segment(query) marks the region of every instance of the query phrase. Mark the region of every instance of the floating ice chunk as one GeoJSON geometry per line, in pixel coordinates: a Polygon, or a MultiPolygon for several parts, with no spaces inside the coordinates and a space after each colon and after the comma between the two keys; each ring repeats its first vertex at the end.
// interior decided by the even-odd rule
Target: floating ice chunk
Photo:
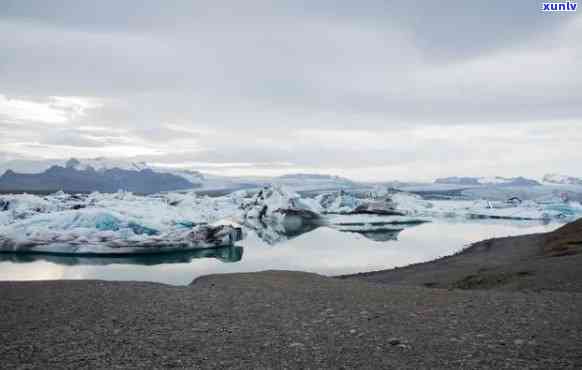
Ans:
{"type": "Polygon", "coordinates": [[[323,225],[343,231],[370,232],[387,232],[423,222],[428,222],[435,218],[532,220],[571,219],[582,217],[582,205],[577,201],[559,197],[545,198],[543,202],[520,198],[513,201],[494,199],[470,200],[427,200],[415,194],[391,190],[367,192],[343,191],[323,194],[313,198],[305,198],[280,186],[273,186],[257,191],[240,191],[221,197],[198,196],[195,192],[177,192],[140,196],[125,192],[110,194],[93,193],[88,195],[72,195],[60,192],[45,197],[24,194],[0,196],[0,249],[17,250],[37,250],[67,253],[134,253],[185,248],[203,248],[222,244],[225,240],[198,238],[223,225],[230,225],[224,232],[233,240],[240,238],[241,228],[252,231],[271,244],[285,240],[323,225]]]}
{"type": "Polygon", "coordinates": [[[340,190],[338,192],[322,194],[316,197],[316,201],[321,207],[324,213],[331,214],[368,214],[391,215],[403,215],[405,214],[396,210],[396,205],[389,195],[384,195],[379,196],[375,193],[357,193],[340,190]]]}
{"type": "Polygon", "coordinates": [[[323,221],[319,213],[320,209],[319,204],[312,199],[302,198],[297,193],[290,191],[279,185],[275,185],[265,188],[250,197],[246,194],[238,193],[244,197],[236,199],[241,203],[240,211],[237,216],[241,224],[246,228],[251,230],[260,238],[269,244],[275,244],[297,236],[321,226],[323,221]]]}
{"type": "Polygon", "coordinates": [[[257,219],[270,218],[277,218],[291,213],[298,216],[303,216],[307,218],[317,218],[320,208],[316,202],[300,197],[297,193],[290,191],[279,185],[274,185],[260,190],[257,194],[242,203],[240,208],[243,210],[245,218],[257,219]]]}
{"type": "Polygon", "coordinates": [[[325,213],[329,213],[346,214],[351,213],[359,206],[364,202],[352,194],[346,192],[342,190],[341,191],[330,193],[326,193],[319,195],[315,198],[325,213]]]}
{"type": "Polygon", "coordinates": [[[140,220],[128,218],[119,213],[97,209],[86,209],[77,211],[65,211],[48,214],[41,214],[24,220],[0,227],[0,251],[15,251],[92,254],[156,253],[171,251],[218,247],[231,245],[242,238],[242,233],[239,228],[223,225],[219,226],[199,225],[191,227],[157,229],[151,225],[143,224],[140,220]]]}
{"type": "Polygon", "coordinates": [[[571,218],[582,216],[582,212],[578,212],[572,202],[568,203],[561,200],[545,204],[538,203],[532,200],[522,200],[517,197],[512,197],[504,201],[484,199],[474,200],[438,200],[428,201],[417,195],[398,191],[390,196],[396,205],[396,210],[400,211],[409,216],[437,218],[450,218],[481,219],[485,218],[515,220],[545,220],[571,218]]]}
{"type": "Polygon", "coordinates": [[[396,192],[389,195],[391,200],[395,206],[396,210],[410,216],[415,215],[421,215],[430,214],[434,207],[434,204],[431,202],[423,199],[421,196],[410,193],[402,192],[396,192]]]}
{"type": "Polygon", "coordinates": [[[110,210],[121,214],[128,218],[132,218],[155,225],[161,229],[175,225],[182,225],[206,223],[213,223],[232,216],[237,212],[238,204],[224,197],[214,198],[196,196],[192,191],[188,193],[169,193],[146,196],[137,196],[130,193],[104,194],[95,193],[90,196],[89,203],[90,207],[110,210]]]}
{"type": "Polygon", "coordinates": [[[69,195],[65,200],[61,195],[42,197],[29,194],[11,194],[9,195],[0,195],[0,225],[5,225],[14,221],[27,218],[42,213],[47,213],[60,211],[68,209],[78,209],[83,207],[83,201],[80,197],[69,195]]]}

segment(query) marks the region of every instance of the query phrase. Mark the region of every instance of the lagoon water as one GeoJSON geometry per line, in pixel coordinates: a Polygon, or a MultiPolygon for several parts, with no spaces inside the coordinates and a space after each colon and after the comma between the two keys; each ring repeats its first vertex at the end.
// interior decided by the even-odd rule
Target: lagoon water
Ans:
{"type": "Polygon", "coordinates": [[[268,245],[251,232],[235,247],[189,253],[176,253],[167,255],[140,257],[68,257],[49,255],[28,255],[0,254],[0,280],[90,279],[150,281],[175,285],[186,285],[198,276],[217,273],[248,272],[272,269],[299,270],[328,275],[345,274],[391,268],[430,260],[457,252],[473,242],[489,238],[551,231],[561,225],[504,221],[500,222],[455,222],[437,221],[405,229],[398,234],[390,235],[361,234],[344,232],[322,227],[274,245],[268,245]]]}

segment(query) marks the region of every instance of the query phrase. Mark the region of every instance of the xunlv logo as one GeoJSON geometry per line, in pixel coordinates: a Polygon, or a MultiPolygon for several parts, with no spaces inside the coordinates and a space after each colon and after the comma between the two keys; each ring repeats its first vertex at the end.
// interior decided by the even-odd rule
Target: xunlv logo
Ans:
{"type": "Polygon", "coordinates": [[[543,6],[542,11],[547,12],[573,12],[577,10],[577,3],[575,2],[571,2],[567,1],[569,2],[559,2],[543,3],[543,6]]]}

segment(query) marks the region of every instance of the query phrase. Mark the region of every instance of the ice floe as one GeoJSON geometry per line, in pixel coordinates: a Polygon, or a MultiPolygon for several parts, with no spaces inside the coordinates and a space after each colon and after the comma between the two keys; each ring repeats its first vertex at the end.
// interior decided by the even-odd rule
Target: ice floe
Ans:
{"type": "Polygon", "coordinates": [[[579,201],[558,194],[526,200],[518,195],[508,196],[504,200],[483,198],[467,199],[427,199],[417,194],[384,188],[369,189],[364,191],[334,191],[306,197],[277,184],[257,190],[243,190],[219,197],[200,196],[191,191],[165,193],[141,196],[125,192],[112,193],[68,194],[61,192],[45,196],[23,194],[0,196],[0,251],[64,253],[73,254],[110,254],[155,253],[179,250],[192,250],[229,246],[242,239],[245,232],[252,232],[269,244],[276,244],[295,237],[319,227],[329,227],[342,232],[355,232],[375,240],[384,241],[394,239],[401,230],[439,218],[452,219],[467,222],[476,220],[503,220],[548,222],[552,220],[567,221],[582,217],[582,206],[579,201]]]}
{"type": "Polygon", "coordinates": [[[431,200],[425,199],[419,195],[395,190],[385,192],[341,192],[322,194],[316,197],[322,208],[324,213],[336,215],[376,215],[393,216],[392,219],[396,220],[400,217],[403,222],[429,221],[433,218],[453,218],[476,219],[482,218],[516,220],[572,220],[578,217],[582,217],[582,205],[577,201],[570,201],[568,197],[552,196],[540,198],[539,201],[525,200],[515,196],[508,196],[505,201],[482,199],[475,199],[471,200],[463,199],[431,200]]]}
{"type": "Polygon", "coordinates": [[[39,214],[23,220],[0,227],[0,250],[5,251],[98,254],[154,253],[218,247],[232,245],[243,237],[240,229],[227,225],[210,226],[206,224],[194,225],[177,223],[171,228],[162,229],[155,227],[154,223],[147,223],[140,219],[127,217],[120,213],[97,208],[89,209],[61,211],[48,214],[39,214]]]}

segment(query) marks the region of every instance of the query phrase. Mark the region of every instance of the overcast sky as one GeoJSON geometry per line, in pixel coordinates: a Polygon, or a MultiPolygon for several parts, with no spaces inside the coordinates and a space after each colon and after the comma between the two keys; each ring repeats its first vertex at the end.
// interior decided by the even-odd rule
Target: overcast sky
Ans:
{"type": "Polygon", "coordinates": [[[233,175],[264,175],[297,172],[333,173],[361,180],[425,179],[455,175],[519,175],[538,177],[550,171],[582,177],[582,12],[555,14],[541,13],[542,3],[530,0],[446,1],[358,1],[57,1],[1,0],[0,5],[0,160],[99,156],[132,157],[154,163],[233,175]]]}

